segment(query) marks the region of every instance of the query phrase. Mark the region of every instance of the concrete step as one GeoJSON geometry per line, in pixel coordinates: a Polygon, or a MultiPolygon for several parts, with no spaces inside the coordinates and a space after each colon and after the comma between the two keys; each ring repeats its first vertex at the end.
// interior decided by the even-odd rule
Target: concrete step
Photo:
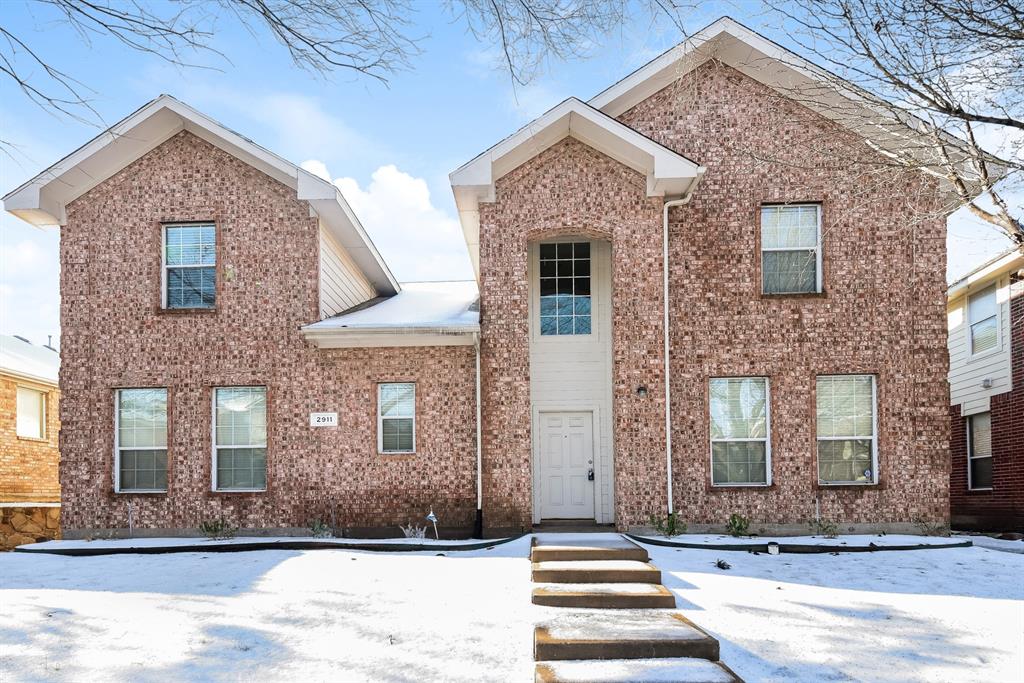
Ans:
{"type": "Polygon", "coordinates": [[[537,663],[535,671],[535,683],[744,683],[735,673],[719,662],[687,658],[668,658],[662,659],[618,660],[580,660],[537,663]]]}
{"type": "Polygon", "coordinates": [[[534,653],[536,661],[636,659],[687,657],[717,661],[719,657],[719,642],[675,610],[592,610],[556,616],[535,628],[534,653]]]}
{"type": "Polygon", "coordinates": [[[649,557],[645,549],[621,536],[597,534],[583,535],[538,534],[531,552],[531,560],[535,562],[549,561],[596,560],[630,560],[644,562],[648,561],[649,557]]]}
{"type": "Polygon", "coordinates": [[[532,603],[539,605],[562,607],[619,609],[646,608],[674,608],[676,604],[674,595],[660,584],[641,583],[621,583],[577,584],[567,583],[565,584],[550,584],[533,588],[532,603]]]}
{"type": "Polygon", "coordinates": [[[552,561],[534,562],[532,566],[532,581],[539,583],[640,583],[661,584],[661,572],[655,567],[645,562],[630,560],[580,560],[578,561],[552,561]]]}

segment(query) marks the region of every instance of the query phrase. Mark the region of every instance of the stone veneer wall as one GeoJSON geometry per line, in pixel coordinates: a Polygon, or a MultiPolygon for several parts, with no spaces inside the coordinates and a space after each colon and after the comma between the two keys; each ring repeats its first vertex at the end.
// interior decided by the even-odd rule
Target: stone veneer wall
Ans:
{"type": "Polygon", "coordinates": [[[950,483],[952,524],[955,528],[1000,531],[1024,531],[1024,276],[1011,276],[1010,297],[1012,390],[992,397],[989,402],[992,421],[993,487],[988,491],[970,491],[967,487],[967,436],[966,421],[960,414],[960,405],[950,406],[952,458],[950,483]]]}
{"type": "Polygon", "coordinates": [[[28,505],[24,507],[0,506],[0,550],[10,550],[20,545],[57,539],[61,539],[60,520],[60,506],[32,506],[28,505]]]}
{"type": "MultiPolygon", "coordinates": [[[[682,518],[695,526],[721,526],[733,511],[752,517],[754,527],[805,529],[819,503],[821,515],[844,526],[906,528],[915,520],[948,522],[949,429],[945,319],[945,221],[933,186],[919,174],[880,173],[875,167],[836,164],[840,158],[864,158],[862,141],[727,66],[711,62],[621,115],[622,122],[709,168],[690,205],[671,212],[674,503],[682,518]],[[817,486],[814,391],[816,374],[872,373],[878,376],[879,485],[869,487],[821,487],[817,486]],[[771,387],[772,486],[764,488],[711,488],[706,384],[711,376],[769,376],[771,387]],[[824,294],[800,297],[764,297],[760,292],[758,211],[762,202],[813,201],[823,204],[824,294]]],[[[661,201],[645,197],[643,177],[569,138],[537,156],[496,183],[497,202],[481,206],[481,246],[486,512],[490,524],[527,525],[531,511],[526,242],[548,234],[583,233],[611,238],[613,253],[613,369],[617,525],[642,525],[666,508],[662,393],[661,308],[661,201]],[[647,385],[648,398],[636,398],[634,387],[647,385]]]]}
{"type": "Polygon", "coordinates": [[[63,521],[66,537],[126,528],[130,502],[139,535],[162,529],[192,531],[201,521],[223,516],[234,525],[249,529],[305,528],[316,517],[345,528],[390,526],[421,520],[432,505],[444,527],[471,527],[475,510],[474,354],[472,347],[318,350],[301,338],[300,326],[318,319],[318,227],[306,203],[297,200],[294,191],[185,131],[181,132],[70,204],[61,242],[63,435],[61,477],[64,487],[63,521]],[[262,384],[268,387],[268,491],[261,493],[211,493],[211,387],[262,384]],[[167,386],[169,403],[169,491],[165,494],[134,495],[113,493],[114,388],[167,386]],[[217,226],[217,310],[210,312],[171,312],[160,310],[161,222],[213,220],[217,226]],[[383,381],[417,382],[417,454],[401,456],[378,455],[376,440],[376,383],[383,381]],[[338,411],[340,424],[337,428],[309,428],[308,413],[314,411],[338,411]]]}
{"type": "Polygon", "coordinates": [[[60,502],[60,487],[58,475],[59,454],[58,443],[60,428],[59,409],[60,393],[56,388],[3,375],[0,379],[0,503],[27,502],[60,502]],[[16,431],[16,395],[18,386],[24,386],[46,392],[46,423],[44,440],[19,437],[16,431]]]}

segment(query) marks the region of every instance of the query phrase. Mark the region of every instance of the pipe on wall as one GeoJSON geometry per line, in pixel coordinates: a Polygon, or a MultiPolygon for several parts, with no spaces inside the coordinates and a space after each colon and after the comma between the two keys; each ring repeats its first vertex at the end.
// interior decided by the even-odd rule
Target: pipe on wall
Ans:
{"type": "Polygon", "coordinates": [[[475,538],[483,538],[482,484],[482,416],[481,393],[481,338],[479,332],[474,334],[475,360],[475,385],[476,417],[476,514],[473,534],[475,538]]]}

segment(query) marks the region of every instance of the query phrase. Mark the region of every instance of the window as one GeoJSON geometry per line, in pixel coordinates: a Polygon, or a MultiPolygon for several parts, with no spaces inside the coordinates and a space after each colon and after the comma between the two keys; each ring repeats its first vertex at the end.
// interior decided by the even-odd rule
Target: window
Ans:
{"type": "Polygon", "coordinates": [[[382,453],[415,453],[415,383],[385,383],[378,385],[378,450],[382,453]]]}
{"type": "Polygon", "coordinates": [[[586,242],[539,244],[540,300],[540,335],[591,335],[591,271],[590,244],[586,242]]]}
{"type": "Polygon", "coordinates": [[[821,291],[820,206],[813,204],[799,205],[768,205],[761,208],[762,290],[765,294],[815,293],[821,291]]]}
{"type": "Polygon", "coordinates": [[[169,309],[212,308],[215,303],[215,227],[211,224],[197,225],[169,225],[164,227],[164,306],[169,309]]]}
{"type": "Polygon", "coordinates": [[[163,492],[167,490],[167,390],[160,388],[121,389],[116,392],[115,433],[115,490],[119,492],[163,492]]]}
{"type": "Polygon", "coordinates": [[[842,375],[838,376],[821,376],[817,377],[816,402],[817,442],[819,483],[824,484],[872,484],[877,482],[875,419],[875,377],[870,375],[842,375]]]}
{"type": "Polygon", "coordinates": [[[222,387],[214,389],[214,474],[213,489],[219,491],[261,491],[266,489],[266,449],[267,441],[266,387],[222,387]]]}
{"type": "Polygon", "coordinates": [[[996,299],[996,285],[992,286],[974,295],[969,298],[970,345],[972,354],[978,354],[996,348],[999,342],[998,329],[998,305],[996,299]]]}
{"type": "Polygon", "coordinates": [[[46,393],[44,392],[24,387],[17,387],[16,394],[16,435],[20,437],[40,439],[46,438],[46,393]]]}
{"type": "Polygon", "coordinates": [[[992,458],[991,435],[991,413],[986,412],[969,416],[967,420],[968,436],[968,489],[973,490],[984,490],[992,488],[992,458]]]}
{"type": "Polygon", "coordinates": [[[712,474],[712,485],[767,485],[769,481],[770,446],[769,441],[768,384],[766,378],[718,378],[710,380],[710,407],[712,474]]]}

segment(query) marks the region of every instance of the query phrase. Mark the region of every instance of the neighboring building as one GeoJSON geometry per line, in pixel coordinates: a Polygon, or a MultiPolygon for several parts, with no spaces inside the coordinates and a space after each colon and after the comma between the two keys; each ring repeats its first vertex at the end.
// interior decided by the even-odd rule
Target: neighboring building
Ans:
{"type": "Polygon", "coordinates": [[[59,403],[58,376],[60,361],[59,353],[50,346],[37,346],[20,336],[0,336],[0,550],[17,545],[56,537],[59,533],[60,489],[58,474],[59,460],[59,403]]]}
{"type": "Polygon", "coordinates": [[[913,522],[946,523],[949,509],[948,358],[943,340],[946,188],[933,174],[885,172],[862,138],[839,122],[780,95],[782,84],[816,83],[821,71],[736,23],[724,18],[588,102],[569,99],[450,175],[477,282],[398,284],[336,188],[166,95],[155,100],[4,198],[7,210],[37,225],[61,225],[64,525],[66,536],[124,530],[131,515],[137,533],[185,532],[217,516],[248,529],[300,529],[318,517],[357,534],[419,520],[432,508],[445,527],[468,529],[481,520],[492,535],[564,518],[636,528],[674,508],[692,529],[720,528],[733,511],[751,517],[753,529],[805,531],[816,514],[852,529],[912,529],[913,522]],[[873,173],[868,184],[854,163],[840,163],[839,150],[855,150],[873,173]]]}
{"type": "Polygon", "coordinates": [[[948,338],[950,362],[951,426],[952,462],[950,488],[952,526],[956,528],[990,530],[1024,530],[1024,252],[1015,249],[981,266],[954,283],[948,289],[948,338]]]}

